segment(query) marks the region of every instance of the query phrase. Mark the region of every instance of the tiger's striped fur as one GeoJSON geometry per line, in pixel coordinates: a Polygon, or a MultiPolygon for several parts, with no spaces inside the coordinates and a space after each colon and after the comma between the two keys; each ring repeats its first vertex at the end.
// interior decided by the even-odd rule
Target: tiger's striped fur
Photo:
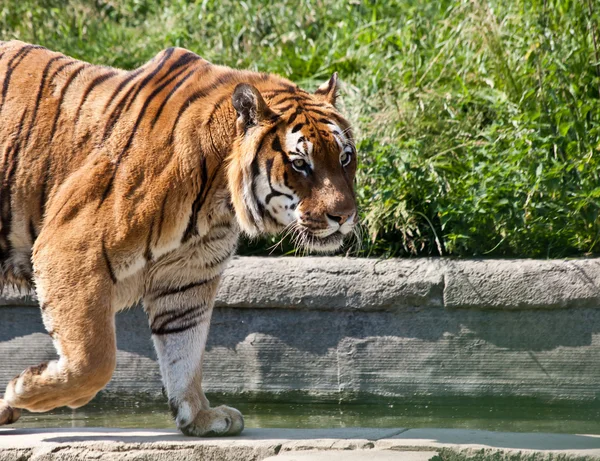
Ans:
{"type": "Polygon", "coordinates": [[[88,64],[34,45],[15,41],[0,43],[0,285],[10,284],[36,291],[45,325],[59,353],[59,359],[26,370],[10,382],[0,406],[0,425],[17,420],[20,408],[41,412],[60,406],[78,407],[88,402],[110,380],[115,364],[116,349],[113,314],[141,299],[147,312],[165,386],[178,428],[189,435],[238,434],[243,428],[242,414],[230,407],[211,408],[201,389],[201,364],[213,304],[222,271],[235,249],[240,229],[250,234],[277,232],[292,226],[306,246],[319,250],[335,250],[352,228],[356,211],[353,188],[356,157],[348,124],[335,108],[336,75],[312,95],[279,76],[219,67],[182,48],[169,48],[138,69],[127,71],[88,64]]]}

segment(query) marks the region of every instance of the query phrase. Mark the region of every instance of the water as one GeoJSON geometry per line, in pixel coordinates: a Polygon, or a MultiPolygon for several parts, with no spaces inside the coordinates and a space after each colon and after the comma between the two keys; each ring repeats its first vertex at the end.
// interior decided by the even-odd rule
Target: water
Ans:
{"type": "MultiPolygon", "coordinates": [[[[228,401],[227,403],[239,409],[245,416],[246,427],[263,428],[304,428],[365,427],[394,428],[398,427],[419,428],[456,428],[516,432],[534,432],[600,434],[600,406],[587,404],[543,404],[504,399],[503,400],[475,399],[461,402],[433,401],[410,404],[377,405],[291,404],[280,403],[262,404],[228,401]]],[[[174,427],[166,403],[126,401],[116,401],[90,403],[83,408],[75,410],[61,409],[45,414],[24,413],[14,427],[79,427],[164,428],[174,427]]]]}

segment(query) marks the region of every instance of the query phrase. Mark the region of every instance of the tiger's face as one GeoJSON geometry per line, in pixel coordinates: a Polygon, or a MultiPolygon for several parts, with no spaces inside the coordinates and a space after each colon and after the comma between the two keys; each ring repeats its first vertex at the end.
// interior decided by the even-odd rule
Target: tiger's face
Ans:
{"type": "Polygon", "coordinates": [[[247,234],[289,232],[300,246],[316,252],[330,252],[340,248],[345,237],[351,233],[357,219],[354,183],[357,162],[356,153],[349,125],[334,107],[338,76],[335,75],[312,95],[291,85],[278,89],[265,89],[262,94],[255,86],[239,84],[233,95],[233,105],[238,114],[237,137],[228,173],[233,202],[241,227],[247,234]]]}

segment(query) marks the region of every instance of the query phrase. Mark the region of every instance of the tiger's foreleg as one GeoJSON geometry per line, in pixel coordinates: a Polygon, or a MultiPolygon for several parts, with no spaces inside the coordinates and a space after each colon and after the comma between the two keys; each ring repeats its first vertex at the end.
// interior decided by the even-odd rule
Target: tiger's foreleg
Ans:
{"type": "Polygon", "coordinates": [[[244,422],[242,415],[238,410],[227,406],[211,407],[202,389],[202,364],[212,311],[220,276],[215,276],[199,280],[193,271],[185,270],[173,264],[172,270],[164,270],[165,274],[155,274],[144,299],[144,304],[148,317],[164,383],[169,399],[169,404],[178,428],[186,435],[197,436],[224,435],[237,435],[243,430],[244,422]]]}
{"type": "Polygon", "coordinates": [[[34,256],[36,287],[45,326],[55,345],[59,358],[27,369],[8,383],[4,396],[0,403],[0,424],[15,422],[20,413],[18,409],[26,409],[33,412],[44,412],[60,406],[79,407],[91,400],[110,380],[116,363],[116,343],[113,311],[111,305],[112,282],[106,270],[106,264],[98,245],[91,243],[84,246],[85,252],[79,255],[74,249],[82,249],[67,238],[63,243],[56,241],[53,245],[39,250],[34,256]]]}

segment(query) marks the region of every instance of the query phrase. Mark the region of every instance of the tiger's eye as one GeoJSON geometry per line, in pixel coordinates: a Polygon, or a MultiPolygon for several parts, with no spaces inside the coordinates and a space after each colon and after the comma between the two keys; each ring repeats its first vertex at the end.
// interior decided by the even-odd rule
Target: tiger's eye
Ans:
{"type": "Polygon", "coordinates": [[[292,161],[293,165],[296,169],[304,169],[306,166],[307,165],[305,160],[301,159],[296,159],[292,161]]]}
{"type": "Polygon", "coordinates": [[[349,153],[345,152],[342,152],[341,156],[340,154],[340,161],[342,165],[342,166],[346,166],[350,161],[351,157],[349,153]]]}

